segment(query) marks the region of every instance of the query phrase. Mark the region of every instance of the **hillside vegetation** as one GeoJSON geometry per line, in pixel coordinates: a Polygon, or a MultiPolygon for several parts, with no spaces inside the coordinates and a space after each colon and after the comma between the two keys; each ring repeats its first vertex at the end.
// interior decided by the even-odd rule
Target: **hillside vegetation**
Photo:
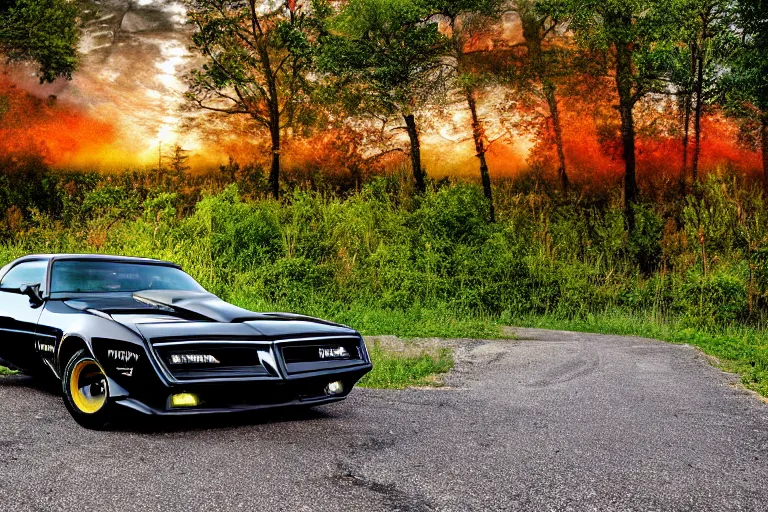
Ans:
{"type": "MultiPolygon", "coordinates": [[[[503,324],[533,325],[646,335],[697,345],[742,375],[745,384],[768,395],[768,336],[763,328],[768,310],[768,224],[761,194],[729,176],[712,176],[685,200],[660,200],[635,207],[636,229],[628,236],[620,196],[562,197],[525,181],[498,187],[497,223],[488,223],[487,203],[479,186],[462,183],[433,184],[425,195],[414,195],[398,177],[376,178],[356,194],[344,197],[295,189],[281,201],[243,196],[236,185],[190,196],[159,189],[138,189],[129,177],[95,180],[54,174],[44,178],[56,181],[40,202],[57,206],[43,212],[31,202],[26,209],[6,205],[0,260],[6,262],[28,252],[99,252],[159,258],[177,262],[211,291],[236,304],[254,310],[289,310],[328,318],[354,326],[366,334],[394,334],[406,337],[500,337],[503,324]]],[[[39,183],[30,189],[37,193],[45,188],[39,183]]]]}

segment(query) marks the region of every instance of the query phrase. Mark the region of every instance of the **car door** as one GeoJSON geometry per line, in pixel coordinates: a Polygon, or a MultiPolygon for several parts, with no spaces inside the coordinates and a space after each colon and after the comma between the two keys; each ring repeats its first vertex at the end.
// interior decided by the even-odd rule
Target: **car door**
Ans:
{"type": "Polygon", "coordinates": [[[44,287],[48,261],[42,260],[20,262],[7,272],[0,281],[0,357],[15,366],[27,370],[35,370],[43,363],[35,350],[35,335],[37,324],[43,309],[42,307],[33,307],[28,297],[20,292],[21,285],[39,284],[44,287]]]}

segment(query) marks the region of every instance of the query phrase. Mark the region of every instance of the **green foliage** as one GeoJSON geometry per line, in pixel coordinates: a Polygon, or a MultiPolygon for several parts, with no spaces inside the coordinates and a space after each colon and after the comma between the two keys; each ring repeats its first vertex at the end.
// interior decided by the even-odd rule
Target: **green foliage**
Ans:
{"type": "Polygon", "coordinates": [[[306,84],[305,75],[312,61],[312,52],[307,32],[312,28],[307,13],[297,9],[291,11],[283,5],[265,10],[253,2],[209,0],[186,0],[189,20],[197,29],[192,37],[193,45],[205,59],[201,66],[190,73],[188,99],[201,108],[223,113],[249,115],[265,129],[282,128],[290,124],[302,103],[301,91],[306,84]],[[279,111],[285,114],[282,121],[274,115],[279,111]]]}
{"type": "MultiPolygon", "coordinates": [[[[727,72],[721,74],[721,100],[728,113],[744,121],[742,128],[747,132],[758,132],[768,133],[768,82],[768,30],[768,2],[761,0],[741,0],[737,3],[737,13],[736,30],[724,60],[727,72]]],[[[768,156],[768,148],[763,147],[764,154],[768,156]]],[[[760,144],[765,145],[768,140],[766,137],[760,144]]]]}
{"type": "MultiPolygon", "coordinates": [[[[446,36],[448,40],[446,50],[451,50],[447,53],[455,62],[454,76],[456,83],[463,92],[473,92],[492,81],[488,52],[479,52],[472,46],[476,39],[487,34],[488,27],[494,25],[506,9],[506,2],[502,0],[416,0],[432,16],[439,16],[450,25],[450,31],[446,36]]],[[[499,59],[494,54],[490,59],[499,59]]]]}
{"type": "Polygon", "coordinates": [[[567,20],[569,29],[573,31],[576,42],[585,49],[603,55],[608,69],[604,74],[613,74],[619,102],[617,112],[621,122],[621,139],[625,169],[623,197],[630,232],[634,226],[633,210],[632,205],[638,201],[638,191],[636,175],[636,133],[634,110],[638,102],[652,92],[663,94],[667,92],[666,71],[670,69],[680,42],[682,22],[680,16],[689,0],[541,0],[536,7],[539,12],[557,20],[567,20]]]}
{"type": "Polygon", "coordinates": [[[676,91],[676,99],[683,114],[683,119],[691,116],[695,103],[706,104],[716,99],[719,93],[718,84],[722,74],[722,65],[724,55],[728,53],[728,48],[739,44],[734,40],[735,35],[732,29],[734,21],[734,3],[730,0],[687,0],[680,5],[681,11],[676,19],[680,23],[677,35],[682,44],[672,46],[669,54],[667,74],[676,91]],[[697,98],[700,87],[701,98],[697,98]]]}
{"type": "Polygon", "coordinates": [[[29,61],[38,63],[40,83],[53,82],[60,76],[70,80],[78,62],[77,47],[79,36],[78,20],[80,13],[76,3],[68,0],[14,0],[0,3],[0,50],[10,62],[29,61]]]}
{"type": "Polygon", "coordinates": [[[468,16],[479,15],[484,17],[497,16],[502,13],[504,6],[504,0],[420,0],[420,4],[424,6],[429,12],[436,13],[445,16],[450,19],[455,20],[463,16],[468,16]]]}
{"type": "MultiPolygon", "coordinates": [[[[202,64],[189,72],[186,78],[190,86],[185,97],[194,107],[219,114],[250,117],[255,123],[257,130],[268,132],[271,142],[271,157],[270,188],[275,199],[279,196],[281,136],[286,128],[310,122],[314,115],[310,106],[309,92],[313,86],[308,77],[313,65],[314,51],[310,38],[319,27],[318,22],[304,6],[293,1],[266,4],[255,0],[185,0],[189,22],[197,29],[192,36],[193,46],[202,57],[202,64]]],[[[177,169],[185,165],[178,150],[172,159],[177,169]]]]}
{"type": "Polygon", "coordinates": [[[387,116],[412,114],[430,102],[443,84],[442,73],[446,70],[442,58],[447,49],[447,39],[439,33],[437,23],[427,21],[431,11],[413,0],[350,0],[336,16],[329,20],[329,32],[322,40],[318,62],[319,69],[333,78],[332,87],[344,95],[342,99],[361,112],[387,116]]]}
{"type": "Polygon", "coordinates": [[[658,268],[662,255],[661,242],[663,226],[663,219],[655,212],[651,209],[641,205],[634,205],[636,226],[634,230],[630,233],[628,242],[631,258],[637,262],[640,270],[647,274],[652,272],[658,268]]]}
{"type": "Polygon", "coordinates": [[[663,90],[665,84],[660,81],[672,58],[682,35],[684,15],[687,0],[542,0],[537,4],[538,11],[560,20],[570,20],[569,26],[575,33],[576,40],[584,47],[611,54],[625,51],[631,54],[632,64],[630,76],[616,78],[630,82],[635,101],[648,92],[663,90]]]}

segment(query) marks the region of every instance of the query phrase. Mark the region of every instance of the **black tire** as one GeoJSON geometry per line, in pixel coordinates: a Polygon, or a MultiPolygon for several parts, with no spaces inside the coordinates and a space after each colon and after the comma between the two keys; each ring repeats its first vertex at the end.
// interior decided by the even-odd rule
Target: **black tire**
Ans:
{"type": "Polygon", "coordinates": [[[112,405],[110,399],[108,381],[100,364],[83,349],[72,356],[65,368],[62,379],[63,400],[67,409],[76,421],[82,426],[89,429],[100,430],[106,428],[112,420],[112,405]]]}

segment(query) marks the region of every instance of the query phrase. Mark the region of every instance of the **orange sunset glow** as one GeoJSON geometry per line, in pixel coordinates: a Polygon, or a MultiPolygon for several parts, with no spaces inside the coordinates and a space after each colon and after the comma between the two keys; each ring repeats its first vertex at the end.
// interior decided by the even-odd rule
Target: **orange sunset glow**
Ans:
{"type": "MultiPolygon", "coordinates": [[[[86,25],[80,45],[83,63],[71,82],[61,80],[41,87],[30,69],[23,67],[6,68],[0,80],[0,95],[8,98],[6,112],[0,124],[2,150],[10,155],[34,154],[53,167],[104,171],[156,168],[174,144],[188,151],[192,170],[211,170],[231,160],[268,164],[267,137],[248,119],[219,119],[189,108],[183,97],[186,87],[184,77],[197,58],[190,50],[190,27],[185,24],[185,11],[179,2],[142,0],[135,2],[116,2],[102,6],[99,18],[86,25]]],[[[561,98],[566,158],[573,181],[585,183],[618,179],[623,169],[617,136],[617,125],[605,126],[615,103],[609,88],[588,91],[585,84],[571,84],[561,98]]],[[[536,106],[510,107],[503,91],[491,88],[480,95],[479,108],[490,144],[487,156],[492,178],[513,177],[535,165],[543,165],[543,172],[554,172],[551,133],[536,106]]],[[[459,97],[436,112],[425,113],[422,133],[423,161],[429,175],[476,178],[477,168],[469,112],[459,97]]],[[[337,130],[307,138],[287,137],[284,162],[288,172],[310,168],[332,173],[349,168],[358,157],[364,161],[377,153],[403,146],[384,161],[390,166],[407,158],[405,133],[394,128],[387,147],[369,147],[337,130]]],[[[729,166],[748,173],[758,170],[762,163],[757,152],[739,145],[734,125],[714,111],[704,119],[701,167],[705,171],[729,166]]],[[[638,133],[639,179],[675,179],[682,165],[682,150],[679,134],[669,129],[638,133]]],[[[515,17],[505,16],[494,34],[505,45],[515,44],[522,37],[515,17]]],[[[477,37],[470,42],[475,48],[493,50],[495,42],[489,37],[477,37]]],[[[666,116],[667,123],[674,126],[674,116],[666,116]]]]}

